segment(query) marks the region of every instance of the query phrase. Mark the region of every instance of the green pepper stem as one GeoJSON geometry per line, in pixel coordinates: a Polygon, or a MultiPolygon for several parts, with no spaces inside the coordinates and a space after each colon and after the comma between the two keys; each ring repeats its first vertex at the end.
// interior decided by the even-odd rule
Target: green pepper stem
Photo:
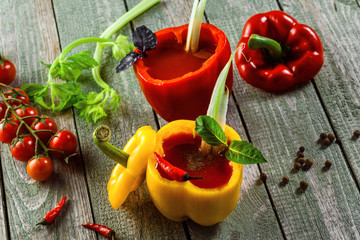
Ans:
{"type": "Polygon", "coordinates": [[[256,50],[260,48],[262,48],[266,49],[271,60],[275,61],[279,61],[283,55],[283,53],[281,45],[276,41],[272,39],[255,34],[252,34],[249,39],[248,42],[248,47],[252,50],[256,50]]]}
{"type": "Polygon", "coordinates": [[[111,137],[111,131],[109,127],[104,125],[100,125],[102,126],[97,127],[94,132],[93,135],[93,140],[98,147],[103,153],[116,162],[120,164],[124,167],[126,168],[127,166],[127,161],[130,155],[124,151],[120,149],[116,148],[116,147],[109,143],[109,141],[111,137]]]}

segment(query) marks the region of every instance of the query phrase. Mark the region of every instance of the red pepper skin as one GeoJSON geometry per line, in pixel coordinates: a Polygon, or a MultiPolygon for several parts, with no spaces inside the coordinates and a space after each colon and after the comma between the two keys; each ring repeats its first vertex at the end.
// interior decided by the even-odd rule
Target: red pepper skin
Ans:
{"type": "Polygon", "coordinates": [[[300,24],[291,16],[281,11],[269,11],[271,12],[257,14],[251,17],[245,24],[243,31],[242,37],[237,45],[244,43],[245,47],[241,53],[241,47],[236,54],[235,58],[235,62],[241,76],[246,82],[255,87],[270,92],[280,92],[288,90],[299,84],[309,82],[320,70],[324,62],[323,53],[323,47],[320,39],[314,30],[304,24],[300,24]],[[276,40],[280,43],[284,43],[291,48],[290,52],[285,57],[281,63],[274,63],[268,60],[263,53],[262,49],[252,50],[248,47],[248,40],[251,34],[255,34],[276,40]]]}
{"type": "Polygon", "coordinates": [[[67,196],[64,196],[60,201],[55,208],[54,208],[41,219],[42,220],[35,225],[48,225],[52,223],[55,219],[61,210],[66,201],[67,196]]]}
{"type": "MultiPolygon", "coordinates": [[[[140,86],[147,100],[154,110],[164,119],[168,122],[179,119],[185,119],[194,120],[200,115],[206,114],[212,92],[219,74],[227,62],[231,54],[231,50],[230,45],[226,36],[223,32],[212,24],[202,23],[202,27],[200,37],[200,42],[205,39],[212,39],[216,47],[215,53],[209,58],[199,70],[184,75],[184,76],[168,80],[161,80],[152,78],[148,73],[148,69],[145,65],[143,60],[139,59],[133,66],[136,75],[140,86]]],[[[169,28],[155,32],[158,40],[157,48],[161,48],[171,41],[185,44],[186,40],[188,25],[185,25],[177,27],[169,28]]],[[[227,78],[226,85],[231,93],[233,82],[232,65],[227,78]]]]}
{"type": "Polygon", "coordinates": [[[105,226],[97,224],[91,223],[85,223],[81,225],[86,228],[88,228],[94,230],[103,236],[109,239],[114,240],[115,238],[115,232],[111,229],[105,226]]]}

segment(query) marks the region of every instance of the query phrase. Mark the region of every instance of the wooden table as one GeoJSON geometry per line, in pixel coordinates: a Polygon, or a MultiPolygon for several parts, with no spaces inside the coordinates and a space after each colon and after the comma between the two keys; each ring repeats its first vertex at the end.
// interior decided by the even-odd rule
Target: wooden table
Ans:
{"type": "MultiPolygon", "coordinates": [[[[111,171],[115,164],[97,149],[92,142],[92,131],[100,124],[110,125],[113,131],[112,143],[121,148],[140,126],[149,125],[156,129],[166,123],[155,115],[143,96],[132,69],[116,74],[114,69],[117,64],[107,51],[102,64],[102,77],[123,96],[118,112],[94,124],[86,123],[74,109],[57,114],[40,110],[56,119],[59,126],[76,132],[79,140],[79,156],[67,164],[56,160],[53,176],[43,184],[31,180],[26,172],[26,164],[13,159],[7,145],[1,144],[0,239],[105,239],[82,227],[80,223],[91,222],[107,225],[116,231],[118,239],[333,239],[360,239],[360,195],[359,191],[360,171],[360,140],[352,140],[353,131],[360,128],[360,41],[360,4],[358,0],[209,0],[206,7],[206,21],[215,25],[225,31],[233,50],[241,35],[243,26],[247,19],[256,13],[280,9],[315,29],[322,40],[324,47],[325,62],[319,74],[310,83],[283,94],[270,94],[256,89],[245,83],[234,68],[234,86],[228,113],[228,123],[239,132],[244,139],[250,141],[263,152],[268,162],[259,166],[244,166],[244,178],[238,203],[232,214],[225,221],[210,227],[202,227],[190,221],[174,222],[163,217],[154,206],[149,196],[146,184],[131,194],[122,207],[116,211],[108,203],[106,185],[111,171]],[[35,226],[36,222],[58,202],[63,195],[68,195],[69,201],[55,223],[47,227],[35,226]],[[309,171],[292,172],[294,161],[300,145],[305,147],[305,157],[314,158],[314,164],[309,171]],[[332,132],[343,142],[324,148],[317,141],[321,132],[332,132]],[[308,189],[302,193],[297,190],[301,179],[309,183],[308,189]],[[267,184],[258,183],[260,172],[266,172],[268,176],[267,184]],[[290,176],[290,183],[285,186],[278,185],[284,175],[290,176]],[[332,160],[333,166],[327,171],[322,170],[325,160],[332,160]]],[[[13,87],[26,83],[45,83],[48,71],[39,61],[52,62],[66,45],[76,39],[88,36],[98,36],[108,26],[141,0],[70,0],[2,0],[0,4],[0,45],[2,53],[12,59],[17,67],[18,73],[13,87]]],[[[145,24],[153,31],[187,23],[191,11],[192,0],[164,0],[122,29],[120,33],[131,37],[132,28],[145,24]]],[[[80,78],[85,91],[98,91],[88,71],[80,78]]],[[[91,44],[78,50],[94,50],[95,46],[91,44]]]]}

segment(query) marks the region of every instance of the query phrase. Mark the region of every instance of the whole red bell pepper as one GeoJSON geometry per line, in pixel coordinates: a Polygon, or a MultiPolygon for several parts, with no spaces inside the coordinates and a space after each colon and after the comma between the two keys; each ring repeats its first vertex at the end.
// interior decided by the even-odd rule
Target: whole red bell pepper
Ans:
{"type": "MultiPolygon", "coordinates": [[[[137,60],[133,67],[141,88],[147,100],[154,110],[163,118],[167,121],[171,121],[179,119],[185,119],[194,120],[200,115],[205,115],[209,104],[212,92],[219,74],[227,62],[231,54],[231,49],[226,34],[212,24],[202,23],[200,37],[200,43],[206,41],[208,45],[210,41],[215,47],[215,51],[203,64],[198,70],[191,72],[179,77],[165,80],[157,79],[149,74],[151,70],[144,62],[146,58],[151,59],[151,55],[164,48],[174,45],[185,45],[188,27],[188,25],[176,27],[168,28],[155,32],[158,42],[155,50],[149,52],[147,56],[142,59],[137,60]]],[[[233,83],[233,74],[231,68],[226,83],[226,85],[231,93],[233,83]]],[[[150,61],[157,61],[155,59],[150,61]]]]}
{"type": "Polygon", "coordinates": [[[240,48],[236,54],[235,61],[241,77],[248,83],[253,86],[269,92],[278,92],[285,91],[299,84],[308,82],[318,73],[322,66],[324,61],[323,56],[323,47],[320,39],[314,30],[308,26],[299,23],[292,17],[281,11],[269,11],[271,12],[257,14],[251,17],[246,23],[244,27],[242,36],[237,46],[244,43],[244,50],[240,48]]]}

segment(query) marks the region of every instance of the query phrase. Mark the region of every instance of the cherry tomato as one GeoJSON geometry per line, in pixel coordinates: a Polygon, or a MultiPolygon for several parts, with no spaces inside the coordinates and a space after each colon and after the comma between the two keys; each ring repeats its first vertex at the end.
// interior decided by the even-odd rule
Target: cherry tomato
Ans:
{"type": "Polygon", "coordinates": [[[58,130],[57,124],[51,119],[50,118],[46,118],[41,121],[37,122],[34,122],[31,127],[34,131],[45,130],[49,130],[53,132],[37,132],[36,134],[39,138],[44,144],[47,144],[50,139],[58,130]],[[43,121],[45,122],[42,122],[43,121]]]}
{"type": "Polygon", "coordinates": [[[4,102],[0,102],[0,120],[2,120],[5,116],[5,115],[7,108],[6,104],[4,102]]]}
{"type": "Polygon", "coordinates": [[[16,74],[16,69],[13,63],[7,59],[3,58],[5,57],[0,56],[0,83],[7,84],[5,85],[9,85],[14,81],[16,74]]]}
{"type": "Polygon", "coordinates": [[[8,121],[5,125],[3,120],[2,122],[1,120],[0,125],[0,141],[9,145],[16,136],[17,130],[19,125],[17,123],[13,124],[9,122],[8,121]]]}
{"type": "Polygon", "coordinates": [[[39,157],[39,159],[36,159],[35,157],[28,161],[27,166],[27,171],[30,177],[35,180],[38,181],[44,181],[48,179],[51,175],[53,170],[53,164],[50,158],[46,157],[39,157]]]}
{"type": "Polygon", "coordinates": [[[4,94],[7,99],[11,98],[15,98],[22,101],[10,100],[7,102],[12,105],[18,106],[22,103],[21,102],[26,105],[28,105],[30,102],[28,95],[25,92],[18,88],[14,88],[5,92],[4,94]]]}
{"type": "Polygon", "coordinates": [[[50,140],[49,147],[50,149],[63,151],[66,154],[63,154],[59,152],[51,151],[51,154],[56,157],[61,158],[65,158],[70,155],[76,153],[77,145],[77,139],[75,135],[71,132],[66,130],[64,130],[59,132],[50,140]]]}
{"type": "Polygon", "coordinates": [[[35,153],[35,141],[34,137],[30,136],[25,136],[27,137],[22,138],[22,141],[18,140],[17,141],[16,143],[12,143],[10,146],[10,150],[13,156],[16,160],[23,161],[23,162],[27,161],[33,157],[34,157],[35,153]]]}
{"type": "MultiPolygon", "coordinates": [[[[25,107],[25,113],[24,113],[22,108],[19,108],[15,110],[16,114],[21,118],[31,116],[39,116],[39,114],[37,110],[33,108],[29,107],[25,107]]],[[[24,119],[24,121],[27,125],[31,126],[37,119],[36,117],[30,117],[32,118],[28,118],[24,119]]],[[[20,122],[12,113],[11,117],[15,119],[11,120],[17,123],[20,124],[20,122]]]]}

